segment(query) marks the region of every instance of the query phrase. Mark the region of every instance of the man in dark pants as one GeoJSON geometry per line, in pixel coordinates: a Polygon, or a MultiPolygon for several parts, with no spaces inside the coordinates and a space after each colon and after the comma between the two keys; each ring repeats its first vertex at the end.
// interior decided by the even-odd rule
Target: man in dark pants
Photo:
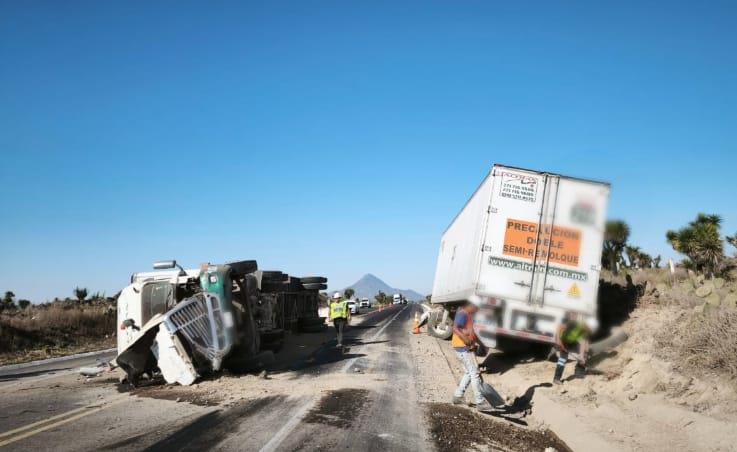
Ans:
{"type": "Polygon", "coordinates": [[[345,326],[349,321],[350,317],[350,310],[349,312],[347,301],[343,300],[339,292],[335,292],[329,305],[329,314],[330,320],[332,320],[336,329],[337,337],[337,346],[342,348],[343,333],[345,326]]]}

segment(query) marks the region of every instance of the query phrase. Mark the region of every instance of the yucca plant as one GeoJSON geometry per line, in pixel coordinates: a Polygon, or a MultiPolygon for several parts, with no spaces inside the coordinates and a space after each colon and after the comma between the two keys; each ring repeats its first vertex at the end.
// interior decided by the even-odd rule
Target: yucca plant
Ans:
{"type": "Polygon", "coordinates": [[[694,265],[697,271],[705,272],[712,277],[720,271],[725,257],[723,247],[723,243],[720,236],[720,227],[722,220],[719,215],[699,213],[695,221],[690,222],[689,225],[676,231],[670,230],[666,232],[666,239],[674,250],[687,256],[694,265]]]}
{"type": "Polygon", "coordinates": [[[605,229],[602,259],[602,265],[616,275],[618,272],[617,267],[617,263],[622,261],[622,253],[625,248],[630,232],[630,228],[624,221],[618,220],[611,220],[606,223],[605,229]]]}
{"type": "Polygon", "coordinates": [[[73,291],[75,296],[80,303],[84,302],[88,294],[88,292],[87,288],[85,288],[75,287],[74,291],[73,291]]]}

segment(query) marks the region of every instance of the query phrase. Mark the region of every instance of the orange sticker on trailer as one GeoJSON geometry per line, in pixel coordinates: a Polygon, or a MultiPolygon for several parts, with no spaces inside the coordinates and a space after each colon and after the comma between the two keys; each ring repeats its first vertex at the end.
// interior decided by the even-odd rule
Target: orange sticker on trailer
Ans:
{"type": "Polygon", "coordinates": [[[580,230],[566,227],[546,225],[542,225],[538,228],[539,224],[510,218],[507,221],[504,240],[503,251],[504,255],[530,260],[540,259],[555,263],[574,267],[578,267],[579,261],[582,234],[580,230]]]}

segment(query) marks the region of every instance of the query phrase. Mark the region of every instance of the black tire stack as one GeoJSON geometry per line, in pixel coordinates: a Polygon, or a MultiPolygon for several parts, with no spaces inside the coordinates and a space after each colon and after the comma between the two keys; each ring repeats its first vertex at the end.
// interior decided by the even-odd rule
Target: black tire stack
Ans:
{"type": "Polygon", "coordinates": [[[319,291],[327,289],[327,278],[320,276],[307,276],[300,278],[302,289],[305,293],[303,300],[303,304],[300,308],[300,316],[298,324],[300,331],[307,333],[314,333],[323,331],[326,327],[325,318],[318,316],[319,295],[319,291]]]}

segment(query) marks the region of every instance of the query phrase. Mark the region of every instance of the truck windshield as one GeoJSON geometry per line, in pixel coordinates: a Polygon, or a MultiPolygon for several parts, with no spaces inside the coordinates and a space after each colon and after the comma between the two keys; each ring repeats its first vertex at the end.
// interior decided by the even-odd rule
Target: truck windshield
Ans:
{"type": "Polygon", "coordinates": [[[147,283],[142,289],[142,325],[145,325],[154,315],[165,313],[173,295],[173,287],[170,283],[164,282],[147,283]]]}

